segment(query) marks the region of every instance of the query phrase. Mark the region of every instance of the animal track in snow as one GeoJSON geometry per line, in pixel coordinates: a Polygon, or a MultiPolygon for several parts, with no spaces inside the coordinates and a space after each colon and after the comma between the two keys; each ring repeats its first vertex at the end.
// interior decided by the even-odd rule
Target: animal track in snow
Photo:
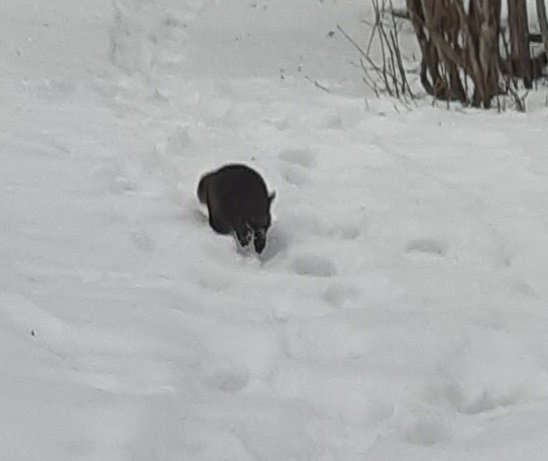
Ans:
{"type": "Polygon", "coordinates": [[[314,156],[310,151],[306,150],[290,150],[282,152],[278,157],[285,162],[305,168],[311,168],[315,166],[316,162],[314,156]]]}
{"type": "Polygon", "coordinates": [[[289,237],[279,225],[273,225],[270,229],[267,236],[267,241],[265,249],[258,257],[261,262],[265,262],[271,260],[277,255],[282,252],[287,248],[288,244],[289,237]]]}
{"type": "Polygon", "coordinates": [[[406,428],[402,430],[401,436],[402,440],[409,444],[425,446],[431,446],[442,442],[450,438],[450,428],[442,421],[437,418],[427,418],[423,417],[417,419],[409,424],[406,428]]]}
{"type": "Polygon", "coordinates": [[[243,366],[222,364],[220,367],[206,367],[203,373],[205,381],[212,387],[225,392],[235,393],[243,389],[249,381],[250,377],[249,370],[243,366]]]}
{"type": "Polygon", "coordinates": [[[406,247],[406,253],[419,253],[432,255],[437,256],[444,256],[447,250],[446,245],[436,240],[424,238],[425,239],[417,239],[409,241],[406,247]]]}
{"type": "Polygon", "coordinates": [[[298,256],[293,260],[292,266],[295,273],[301,275],[306,275],[322,277],[330,277],[336,275],[337,271],[334,263],[329,258],[310,254],[298,256]]]}
{"type": "Polygon", "coordinates": [[[356,224],[343,224],[333,228],[331,232],[334,236],[341,238],[343,240],[355,240],[362,234],[362,229],[356,224]]]}
{"type": "Polygon", "coordinates": [[[282,162],[280,170],[282,176],[288,184],[299,187],[305,185],[309,182],[309,172],[308,170],[315,166],[315,159],[312,153],[306,150],[289,150],[281,153],[279,157],[282,162]]]}
{"type": "Polygon", "coordinates": [[[335,283],[327,287],[324,293],[324,299],[331,305],[335,307],[346,307],[350,305],[354,305],[359,295],[359,290],[355,287],[347,284],[335,283]]]}
{"type": "Polygon", "coordinates": [[[281,169],[281,176],[288,184],[299,187],[308,184],[309,180],[307,173],[302,171],[302,170],[293,166],[287,166],[283,165],[281,169]]]}
{"type": "Polygon", "coordinates": [[[130,235],[132,240],[136,247],[140,250],[149,252],[154,250],[154,241],[146,231],[141,229],[138,229],[130,231],[130,235]]]}
{"type": "Polygon", "coordinates": [[[287,229],[291,229],[291,235],[301,235],[309,237],[312,236],[319,236],[323,237],[329,235],[329,227],[328,225],[316,211],[308,208],[299,207],[294,210],[286,212],[281,223],[287,229]]]}

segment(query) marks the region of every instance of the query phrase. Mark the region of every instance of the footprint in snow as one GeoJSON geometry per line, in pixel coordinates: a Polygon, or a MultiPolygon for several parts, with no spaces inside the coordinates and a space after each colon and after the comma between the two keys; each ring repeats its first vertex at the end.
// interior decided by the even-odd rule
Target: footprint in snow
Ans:
{"type": "Polygon", "coordinates": [[[348,284],[334,283],[327,287],[324,293],[324,299],[332,306],[338,308],[353,306],[356,304],[356,301],[359,297],[359,291],[357,287],[348,284]]]}
{"type": "Polygon", "coordinates": [[[276,222],[270,229],[267,236],[267,243],[265,249],[258,257],[261,262],[266,262],[271,260],[284,251],[288,247],[289,241],[289,236],[280,225],[276,225],[276,222]]]}
{"type": "Polygon", "coordinates": [[[435,256],[444,256],[447,251],[446,245],[443,243],[433,239],[426,239],[417,239],[409,241],[406,247],[406,253],[417,253],[435,256]]]}
{"type": "Polygon", "coordinates": [[[249,371],[244,365],[230,364],[219,364],[217,365],[206,365],[202,371],[202,375],[205,382],[210,386],[221,391],[231,393],[235,393],[243,389],[249,381],[250,377],[249,371]]]}
{"type": "Polygon", "coordinates": [[[361,236],[363,231],[361,227],[357,224],[342,223],[344,224],[334,226],[330,234],[342,240],[356,240],[361,236]]]}
{"type": "Polygon", "coordinates": [[[423,446],[432,446],[443,442],[449,439],[451,435],[451,430],[444,421],[434,417],[423,416],[417,418],[409,423],[408,426],[401,429],[400,436],[403,441],[409,444],[423,446]]]}
{"type": "Polygon", "coordinates": [[[337,271],[335,265],[331,259],[327,257],[319,256],[310,254],[308,255],[304,255],[298,256],[293,260],[292,265],[294,272],[299,275],[305,275],[321,277],[330,277],[336,275],[337,271]]]}
{"type": "Polygon", "coordinates": [[[306,150],[288,150],[280,153],[279,158],[288,164],[297,165],[303,168],[310,169],[316,165],[315,157],[310,151],[306,150]]]}
{"type": "Polygon", "coordinates": [[[299,168],[292,166],[283,165],[280,169],[281,176],[287,183],[293,186],[300,187],[307,185],[309,182],[309,177],[307,173],[308,172],[304,172],[299,168]]]}
{"type": "Polygon", "coordinates": [[[289,150],[281,153],[279,157],[282,162],[280,169],[281,175],[287,183],[293,186],[300,187],[306,185],[310,180],[310,175],[309,170],[313,168],[316,164],[314,155],[309,150],[289,150]]]}
{"type": "Polygon", "coordinates": [[[146,231],[142,229],[136,229],[131,231],[130,232],[130,236],[132,241],[137,248],[142,251],[149,252],[154,250],[154,241],[146,231]]]}

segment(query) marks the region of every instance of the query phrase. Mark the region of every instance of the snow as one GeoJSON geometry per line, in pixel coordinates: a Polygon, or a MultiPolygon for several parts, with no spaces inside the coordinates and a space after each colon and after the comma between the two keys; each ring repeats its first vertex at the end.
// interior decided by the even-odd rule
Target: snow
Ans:
{"type": "Polygon", "coordinates": [[[226,0],[98,0],[91,6],[65,0],[42,1],[4,1],[0,7],[0,100],[0,186],[0,429],[1,459],[18,460],[424,460],[546,459],[548,416],[548,290],[545,279],[548,256],[548,172],[545,87],[530,95],[527,114],[486,112],[432,106],[427,97],[409,107],[385,97],[375,98],[362,83],[355,51],[336,30],[337,23],[363,44],[367,39],[368,2],[353,0],[226,0]],[[199,175],[230,161],[243,161],[260,171],[277,195],[273,205],[274,220],[265,252],[259,257],[238,249],[233,238],[214,234],[195,196],[199,175]]]}

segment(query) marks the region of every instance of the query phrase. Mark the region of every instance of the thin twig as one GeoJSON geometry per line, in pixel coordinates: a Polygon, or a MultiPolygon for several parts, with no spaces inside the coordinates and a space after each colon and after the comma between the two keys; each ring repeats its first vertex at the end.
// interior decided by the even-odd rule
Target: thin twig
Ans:
{"type": "Polygon", "coordinates": [[[330,90],[326,87],[321,84],[316,80],[312,80],[309,76],[305,76],[304,78],[318,88],[322,90],[327,93],[330,93],[330,90]]]}

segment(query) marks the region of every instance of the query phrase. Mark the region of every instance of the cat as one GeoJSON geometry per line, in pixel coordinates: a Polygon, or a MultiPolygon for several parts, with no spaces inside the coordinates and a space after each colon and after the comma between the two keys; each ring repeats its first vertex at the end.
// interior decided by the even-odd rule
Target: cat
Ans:
{"type": "Polygon", "coordinates": [[[270,208],[276,192],[269,194],[264,181],[260,174],[246,165],[240,164],[229,164],[206,174],[200,178],[197,190],[197,195],[200,202],[207,205],[210,225],[217,232],[221,234],[228,234],[234,232],[241,245],[245,247],[253,240],[255,250],[259,255],[265,249],[267,232],[271,224],[270,208]]]}

